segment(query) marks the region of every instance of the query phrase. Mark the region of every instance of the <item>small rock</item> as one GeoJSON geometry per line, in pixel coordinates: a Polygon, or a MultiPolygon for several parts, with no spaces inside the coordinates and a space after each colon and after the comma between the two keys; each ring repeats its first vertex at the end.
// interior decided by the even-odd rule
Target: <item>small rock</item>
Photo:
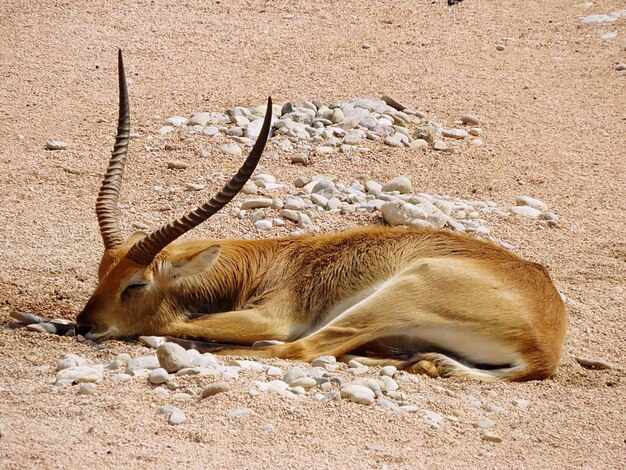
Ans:
{"type": "Polygon", "coordinates": [[[164,343],[158,347],[156,353],[160,366],[169,373],[173,373],[191,365],[191,359],[187,351],[181,346],[175,343],[164,343]]]}
{"type": "Polygon", "coordinates": [[[619,367],[605,360],[588,358],[587,357],[575,356],[575,360],[582,366],[589,369],[603,370],[612,369],[619,369],[619,367]]]}
{"type": "Polygon", "coordinates": [[[485,429],[493,427],[494,423],[491,419],[483,417],[481,417],[474,423],[474,427],[485,429]]]}
{"type": "Polygon", "coordinates": [[[364,386],[351,384],[347,384],[342,386],[340,392],[340,396],[343,398],[347,398],[351,401],[357,403],[365,404],[369,405],[374,403],[375,399],[375,393],[370,389],[364,386]]]}
{"type": "Polygon", "coordinates": [[[92,395],[95,393],[96,389],[96,384],[94,383],[82,383],[78,391],[79,394],[86,395],[92,395]]]}
{"type": "Polygon", "coordinates": [[[502,442],[502,438],[496,434],[490,431],[485,431],[481,436],[483,440],[487,442],[500,443],[502,442]]]}
{"type": "Polygon", "coordinates": [[[447,144],[443,141],[439,140],[435,140],[433,143],[433,149],[439,151],[445,151],[449,149],[447,144]]]}
{"type": "Polygon", "coordinates": [[[140,336],[138,339],[140,343],[141,343],[147,346],[155,349],[165,342],[165,338],[158,336],[140,336]]]}
{"type": "Polygon", "coordinates": [[[530,197],[526,196],[521,197],[517,198],[516,203],[517,206],[528,206],[537,209],[541,211],[547,211],[548,209],[547,205],[542,201],[535,198],[530,197]]]}
{"type": "Polygon", "coordinates": [[[476,125],[480,124],[480,120],[479,119],[476,115],[467,114],[462,116],[461,117],[461,121],[463,124],[472,125],[476,126],[476,125]]]}
{"type": "Polygon", "coordinates": [[[439,427],[444,421],[444,417],[438,413],[428,410],[424,410],[424,417],[423,419],[425,423],[426,424],[432,427],[439,427]]]}
{"type": "Polygon", "coordinates": [[[63,150],[67,148],[67,144],[65,142],[57,140],[48,140],[46,144],[46,149],[49,150],[63,150]]]}
{"type": "Polygon", "coordinates": [[[299,367],[294,367],[290,369],[284,374],[282,381],[283,380],[285,383],[290,384],[297,379],[301,378],[306,376],[305,372],[299,367]]]}
{"type": "Polygon", "coordinates": [[[200,191],[206,188],[207,185],[205,184],[192,183],[188,183],[185,185],[185,189],[188,191],[200,191]]]}
{"type": "Polygon", "coordinates": [[[449,129],[443,131],[442,135],[445,137],[457,139],[463,139],[467,137],[468,136],[468,132],[463,129],[449,129]]]}
{"type": "Polygon", "coordinates": [[[424,149],[428,148],[428,143],[426,140],[422,139],[414,139],[409,145],[410,148],[415,149],[424,149]]]}
{"type": "Polygon", "coordinates": [[[35,324],[43,322],[43,319],[40,317],[31,313],[27,312],[22,313],[22,312],[13,311],[8,315],[12,318],[25,325],[35,324]]]}
{"type": "Polygon", "coordinates": [[[501,413],[505,411],[504,408],[494,404],[488,404],[484,406],[484,409],[489,412],[497,413],[501,413]]]}
{"type": "Polygon", "coordinates": [[[244,210],[272,207],[274,201],[270,198],[254,198],[256,199],[245,200],[241,205],[241,209],[244,210]]]}
{"type": "Polygon", "coordinates": [[[150,371],[149,376],[148,374],[148,379],[151,384],[157,385],[162,384],[167,382],[169,378],[169,375],[165,369],[161,368],[157,368],[150,371]]]}
{"type": "Polygon", "coordinates": [[[70,380],[81,383],[99,382],[102,378],[102,371],[100,368],[89,366],[77,366],[75,367],[70,367],[62,370],[57,373],[57,381],[66,381],[70,380]]]}
{"type": "Polygon", "coordinates": [[[216,382],[209,385],[202,390],[201,394],[201,398],[205,398],[213,396],[221,393],[225,393],[230,391],[230,385],[226,382],[216,382]]]}
{"type": "Polygon", "coordinates": [[[500,44],[496,46],[496,50],[499,51],[503,51],[505,50],[505,46],[501,44],[500,44]]]}
{"type": "Polygon", "coordinates": [[[405,176],[399,176],[389,181],[382,186],[382,191],[386,192],[397,191],[403,194],[409,193],[413,192],[413,187],[411,182],[409,178],[405,176]]]}
{"type": "Polygon", "coordinates": [[[532,220],[536,220],[541,216],[542,212],[539,210],[529,206],[514,206],[509,209],[510,214],[521,216],[532,220]]]}
{"type": "MultiPolygon", "coordinates": [[[[133,371],[143,369],[147,369],[151,370],[160,367],[159,362],[156,356],[153,355],[149,356],[142,356],[135,358],[127,360],[127,371],[133,371]]],[[[118,360],[118,358],[115,359],[118,360]]]]}
{"type": "Polygon", "coordinates": [[[320,356],[312,361],[311,364],[312,367],[323,367],[327,364],[335,364],[337,359],[333,356],[320,356]]]}
{"type": "Polygon", "coordinates": [[[271,230],[273,226],[273,224],[271,220],[264,219],[260,220],[259,220],[254,223],[255,227],[259,230],[271,230]]]}
{"type": "Polygon", "coordinates": [[[528,407],[530,403],[530,401],[529,400],[521,399],[514,399],[512,402],[514,406],[524,409],[528,407]]]}
{"type": "Polygon", "coordinates": [[[241,156],[242,154],[242,150],[237,144],[231,143],[224,145],[220,147],[220,151],[224,154],[236,156],[241,156]]]}
{"type": "Polygon", "coordinates": [[[188,119],[184,117],[180,116],[175,116],[165,119],[165,123],[171,126],[177,127],[181,127],[187,123],[188,119]]]}
{"type": "Polygon", "coordinates": [[[168,419],[168,423],[171,425],[176,425],[184,423],[186,419],[185,413],[181,410],[177,408],[175,408],[170,415],[168,419]]]}
{"type": "Polygon", "coordinates": [[[228,418],[229,417],[241,417],[253,414],[255,414],[255,413],[252,409],[248,408],[238,408],[227,413],[228,418]]]}
{"type": "Polygon", "coordinates": [[[626,69],[626,63],[620,63],[616,65],[615,68],[616,71],[625,71],[626,69]]]}
{"type": "Polygon", "coordinates": [[[315,379],[311,377],[301,377],[289,382],[289,386],[293,388],[297,387],[301,387],[305,390],[309,390],[309,389],[314,387],[318,384],[317,383],[315,379]]]}
{"type": "Polygon", "coordinates": [[[178,160],[172,160],[165,163],[167,164],[167,168],[172,169],[186,169],[188,166],[188,164],[182,161],[178,160]]]}
{"type": "Polygon", "coordinates": [[[384,366],[381,371],[381,375],[383,376],[392,377],[397,373],[397,369],[395,366],[389,365],[391,366],[384,366]]]}
{"type": "Polygon", "coordinates": [[[363,49],[370,49],[371,47],[372,46],[368,43],[363,43],[362,46],[363,49]]]}

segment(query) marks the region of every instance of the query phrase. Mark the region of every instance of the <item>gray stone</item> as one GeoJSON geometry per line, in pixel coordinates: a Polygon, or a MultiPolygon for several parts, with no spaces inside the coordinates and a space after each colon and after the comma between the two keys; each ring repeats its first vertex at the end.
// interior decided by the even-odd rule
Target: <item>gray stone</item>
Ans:
{"type": "Polygon", "coordinates": [[[67,144],[65,142],[58,140],[48,140],[46,144],[46,149],[49,150],[63,150],[67,148],[67,144]]]}
{"type": "Polygon", "coordinates": [[[388,366],[384,366],[381,370],[381,376],[393,377],[397,372],[397,368],[394,366],[390,365],[388,366]]]}
{"type": "Polygon", "coordinates": [[[57,372],[57,381],[74,381],[78,383],[93,382],[99,382],[102,378],[102,369],[97,367],[83,365],[83,366],[70,367],[57,372]]]}
{"type": "Polygon", "coordinates": [[[425,424],[432,427],[437,428],[444,422],[444,417],[438,413],[428,410],[424,410],[424,415],[423,419],[425,424]]]}
{"type": "Polygon", "coordinates": [[[477,419],[478,420],[474,423],[474,427],[485,429],[493,427],[494,423],[491,419],[485,417],[481,417],[477,419]]]}
{"type": "Polygon", "coordinates": [[[594,25],[599,24],[610,23],[618,20],[620,15],[604,14],[595,14],[591,15],[585,17],[580,20],[581,24],[586,25],[594,25]]]}
{"type": "Polygon", "coordinates": [[[68,354],[57,363],[57,371],[58,371],[74,367],[90,365],[91,361],[89,359],[76,355],[72,354],[68,354]]]}
{"type": "Polygon", "coordinates": [[[444,151],[448,150],[448,145],[443,141],[439,140],[435,140],[433,143],[433,149],[436,150],[440,151],[444,151]]]}
{"type": "Polygon", "coordinates": [[[169,416],[168,421],[169,425],[178,425],[183,423],[187,420],[186,419],[185,413],[181,410],[175,407],[169,416]]]}
{"type": "Polygon", "coordinates": [[[139,342],[147,346],[155,349],[165,342],[165,338],[160,336],[140,336],[138,339],[139,342]]]}
{"type": "Polygon", "coordinates": [[[157,132],[158,135],[163,136],[164,136],[176,130],[175,129],[173,126],[162,126],[157,132]]]}
{"type": "Polygon", "coordinates": [[[433,144],[437,138],[438,134],[436,126],[432,123],[427,123],[416,128],[413,134],[413,139],[421,139],[426,140],[429,144],[433,144]]]}
{"type": "Polygon", "coordinates": [[[143,369],[147,369],[151,370],[160,367],[159,362],[156,356],[151,355],[149,356],[142,356],[135,358],[129,360],[127,364],[127,371],[133,371],[143,369]]]}
{"type": "Polygon", "coordinates": [[[169,373],[173,373],[187,367],[191,366],[192,359],[186,350],[181,346],[175,343],[164,343],[158,347],[156,353],[160,366],[169,373]]]}
{"type": "Polygon", "coordinates": [[[249,408],[238,408],[227,413],[228,418],[229,417],[241,417],[254,414],[256,413],[251,409],[249,408]]]}
{"type": "Polygon", "coordinates": [[[481,436],[482,439],[487,442],[497,443],[501,443],[503,440],[500,436],[490,431],[485,431],[481,436]]]}
{"type": "Polygon", "coordinates": [[[463,129],[447,129],[449,130],[444,130],[442,134],[444,137],[458,139],[463,139],[467,137],[468,136],[468,132],[463,129]]]}
{"type": "Polygon", "coordinates": [[[387,192],[397,191],[402,194],[409,193],[413,191],[413,187],[411,182],[409,178],[405,176],[399,176],[389,181],[382,186],[382,191],[387,192]]]}
{"type": "Polygon", "coordinates": [[[290,384],[295,380],[306,376],[305,372],[299,367],[294,367],[290,369],[284,374],[282,381],[283,380],[285,383],[290,384]]]}
{"type": "Polygon", "coordinates": [[[167,168],[172,169],[186,169],[188,166],[188,164],[182,161],[178,160],[172,160],[166,162],[167,168]]]}
{"type": "Polygon", "coordinates": [[[383,219],[391,226],[402,225],[420,227],[426,227],[443,228],[448,221],[448,217],[436,207],[429,203],[424,203],[415,205],[398,201],[384,203],[380,209],[383,219]]]}
{"type": "Polygon", "coordinates": [[[335,364],[337,359],[333,356],[320,356],[312,361],[311,364],[312,367],[323,367],[327,364],[335,364]]]}
{"type": "Polygon", "coordinates": [[[301,387],[305,390],[309,390],[309,389],[314,387],[318,384],[317,383],[315,379],[311,377],[301,377],[289,382],[289,386],[293,388],[294,387],[301,387]]]}
{"type": "Polygon", "coordinates": [[[313,193],[310,197],[311,197],[311,201],[318,206],[324,209],[327,207],[328,203],[328,199],[322,195],[320,194],[313,193]]]}
{"type": "Polygon", "coordinates": [[[409,145],[410,148],[418,150],[420,149],[424,149],[428,148],[428,143],[426,140],[422,139],[414,139],[409,145]]]}
{"type": "Polygon", "coordinates": [[[220,147],[220,151],[224,154],[236,156],[241,156],[242,154],[242,150],[237,144],[231,143],[224,145],[220,147]]]}
{"type": "Polygon", "coordinates": [[[620,63],[616,65],[615,68],[616,71],[625,71],[626,69],[626,63],[620,63]]]}
{"type": "Polygon", "coordinates": [[[176,127],[181,127],[187,123],[188,119],[184,117],[180,116],[175,116],[165,119],[165,123],[168,125],[176,127]]]}
{"type": "Polygon", "coordinates": [[[213,137],[219,134],[219,130],[217,127],[213,126],[209,126],[204,129],[203,128],[202,134],[208,137],[213,137]]]}
{"type": "Polygon", "coordinates": [[[161,368],[157,368],[150,371],[149,376],[148,374],[148,379],[151,384],[157,385],[162,384],[167,382],[169,378],[169,375],[165,369],[161,368]]]}
{"type": "Polygon", "coordinates": [[[340,391],[340,395],[342,398],[346,398],[353,402],[363,404],[369,405],[374,403],[375,399],[375,393],[370,389],[362,385],[346,384],[341,387],[340,391]]]}
{"type": "Polygon", "coordinates": [[[13,311],[9,314],[11,318],[16,320],[23,325],[27,325],[40,323],[44,322],[42,318],[29,312],[21,312],[13,311]]]}
{"type": "Polygon", "coordinates": [[[244,210],[254,209],[261,208],[267,208],[272,206],[273,202],[272,198],[255,198],[248,200],[244,201],[241,205],[241,209],[244,210]]]}
{"type": "Polygon", "coordinates": [[[205,126],[213,119],[212,113],[206,112],[202,112],[194,115],[186,122],[187,125],[192,126],[196,125],[205,126]]]}
{"type": "Polygon", "coordinates": [[[331,180],[325,179],[321,179],[312,187],[311,193],[313,193],[321,195],[328,199],[330,199],[334,196],[335,192],[335,184],[331,180]]]}
{"type": "Polygon", "coordinates": [[[211,384],[210,384],[204,388],[200,395],[202,399],[216,395],[221,393],[225,393],[230,391],[230,385],[226,382],[216,382],[211,384]]]}
{"type": "Polygon", "coordinates": [[[479,118],[475,115],[470,114],[466,114],[466,115],[461,116],[461,122],[464,124],[471,125],[475,125],[473,126],[480,124],[480,122],[479,118]]]}
{"type": "Polygon", "coordinates": [[[272,229],[273,225],[272,220],[263,219],[259,220],[254,223],[255,227],[259,230],[268,230],[272,229]]]}
{"type": "Polygon", "coordinates": [[[527,206],[532,207],[541,211],[547,211],[548,209],[547,205],[543,201],[527,196],[523,196],[516,199],[516,206],[527,206]]]}
{"type": "Polygon", "coordinates": [[[387,145],[394,147],[404,147],[405,144],[408,145],[409,141],[408,137],[402,133],[396,132],[395,134],[385,137],[384,142],[387,145]]]}
{"type": "Polygon", "coordinates": [[[186,183],[185,188],[186,191],[200,191],[206,188],[207,184],[195,183],[186,183]]]}
{"type": "Polygon", "coordinates": [[[514,206],[509,209],[511,214],[521,216],[532,220],[536,220],[541,216],[542,212],[539,210],[529,206],[514,206]]]}
{"type": "Polygon", "coordinates": [[[364,139],[365,135],[363,131],[356,129],[350,129],[346,134],[344,138],[344,143],[350,145],[356,145],[358,144],[364,139]]]}
{"type": "Polygon", "coordinates": [[[82,383],[79,388],[78,393],[78,394],[85,395],[93,395],[95,392],[97,387],[95,383],[82,383]]]}

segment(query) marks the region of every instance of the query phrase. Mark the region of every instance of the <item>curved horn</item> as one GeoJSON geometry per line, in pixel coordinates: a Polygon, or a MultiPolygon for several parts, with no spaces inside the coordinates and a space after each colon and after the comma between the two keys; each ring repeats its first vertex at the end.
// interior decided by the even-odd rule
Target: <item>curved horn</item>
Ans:
{"type": "Polygon", "coordinates": [[[130,125],[128,94],[121,48],[118,52],[119,95],[119,112],[117,133],[113,151],[98,196],[96,204],[96,213],[105,249],[112,249],[124,244],[124,239],[118,225],[117,203],[127,155],[130,125]]]}
{"type": "Polygon", "coordinates": [[[163,226],[146,237],[140,240],[131,247],[127,255],[128,258],[142,265],[149,265],[157,254],[169,244],[182,235],[208,219],[231,201],[248,180],[254,171],[260,159],[270,132],[272,112],[272,101],[269,97],[264,122],[258,138],[252,150],[244,163],[234,177],[213,197],[206,203],[174,221],[163,226]]]}

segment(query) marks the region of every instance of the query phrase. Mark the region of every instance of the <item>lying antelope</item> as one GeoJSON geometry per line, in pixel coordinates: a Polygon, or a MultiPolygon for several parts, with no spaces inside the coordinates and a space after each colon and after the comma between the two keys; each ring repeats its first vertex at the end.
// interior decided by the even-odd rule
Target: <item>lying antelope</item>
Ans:
{"type": "Polygon", "coordinates": [[[77,319],[77,332],[90,340],[143,335],[163,335],[223,343],[218,353],[310,361],[318,356],[357,357],[366,364],[394,365],[400,369],[442,376],[460,376],[496,381],[543,379],[553,374],[559,362],[567,324],[565,307],[544,266],[524,260],[494,244],[444,230],[381,228],[362,228],[336,234],[257,240],[174,240],[215,214],[237,194],[254,171],[267,141],[272,111],[270,98],[259,138],[240,170],[212,200],[148,235],[137,232],[125,241],[118,226],[117,203],[128,148],[129,106],[121,52],[119,58],[120,114],[114,150],[97,201],[96,210],[105,249],[99,268],[99,284],[77,319]]]}

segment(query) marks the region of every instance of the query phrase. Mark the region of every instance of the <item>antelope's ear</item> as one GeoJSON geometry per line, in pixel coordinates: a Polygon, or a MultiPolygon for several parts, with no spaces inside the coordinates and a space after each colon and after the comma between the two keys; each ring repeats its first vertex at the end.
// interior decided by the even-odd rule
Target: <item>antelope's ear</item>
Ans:
{"type": "Polygon", "coordinates": [[[214,245],[203,250],[190,253],[179,254],[174,258],[170,260],[170,268],[169,273],[172,279],[180,278],[190,276],[201,274],[216,263],[220,255],[221,249],[220,245],[214,245]]]}
{"type": "Polygon", "coordinates": [[[144,232],[142,231],[136,231],[126,240],[126,244],[131,246],[135,244],[138,241],[146,237],[148,235],[144,232]]]}

